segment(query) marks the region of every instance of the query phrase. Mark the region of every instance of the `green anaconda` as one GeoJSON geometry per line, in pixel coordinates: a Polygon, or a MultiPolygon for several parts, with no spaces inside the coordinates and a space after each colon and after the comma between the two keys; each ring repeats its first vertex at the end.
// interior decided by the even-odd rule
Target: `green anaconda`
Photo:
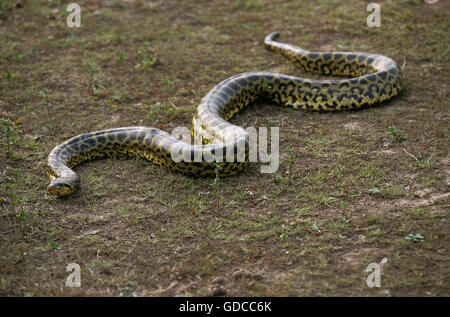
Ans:
{"type": "Polygon", "coordinates": [[[194,137],[194,144],[182,141],[159,129],[139,126],[110,129],[78,135],[55,147],[49,155],[47,171],[52,180],[47,188],[50,193],[59,196],[65,196],[74,192],[79,185],[79,178],[71,168],[83,161],[115,155],[137,155],[156,164],[187,175],[198,176],[224,176],[236,174],[244,168],[248,161],[249,135],[243,128],[231,124],[227,121],[236,113],[260,97],[274,103],[299,109],[321,111],[339,111],[366,107],[389,99],[399,94],[401,74],[396,62],[387,57],[375,54],[348,52],[310,52],[296,46],[273,41],[280,34],[276,32],[267,36],[264,41],[265,47],[269,50],[280,53],[289,59],[295,66],[304,71],[327,75],[349,77],[338,80],[315,80],[268,72],[249,72],[236,75],[224,80],[214,87],[201,101],[194,116],[191,131],[194,137]],[[236,148],[239,143],[244,146],[245,160],[225,160],[225,148],[231,146],[236,148]],[[224,154],[222,158],[215,155],[215,161],[198,159],[212,154],[224,154]],[[174,160],[171,154],[175,148],[182,155],[183,159],[174,160]],[[222,162],[219,169],[217,162],[222,162]]]}

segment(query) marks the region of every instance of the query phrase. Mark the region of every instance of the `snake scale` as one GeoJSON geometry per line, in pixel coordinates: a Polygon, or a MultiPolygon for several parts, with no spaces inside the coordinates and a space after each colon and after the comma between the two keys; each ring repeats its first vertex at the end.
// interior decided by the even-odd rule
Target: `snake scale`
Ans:
{"type": "Polygon", "coordinates": [[[194,140],[193,144],[182,141],[159,129],[139,126],[110,129],[78,135],[56,146],[49,154],[47,168],[51,181],[47,188],[50,193],[59,196],[65,196],[74,192],[79,185],[79,177],[71,168],[84,161],[100,158],[120,155],[139,156],[153,163],[187,175],[198,176],[226,176],[235,174],[242,170],[248,162],[249,135],[243,128],[231,124],[227,121],[235,114],[258,98],[262,98],[274,103],[299,109],[321,111],[337,111],[361,108],[385,101],[399,94],[401,74],[396,62],[387,57],[375,54],[348,52],[310,52],[296,46],[274,41],[280,34],[276,32],[267,35],[264,41],[266,49],[280,53],[289,59],[295,66],[304,71],[326,75],[348,77],[343,79],[319,80],[295,77],[283,74],[267,72],[249,72],[236,75],[224,80],[214,87],[201,101],[194,116],[191,130],[194,140]],[[209,154],[225,153],[224,149],[228,146],[237,147],[237,144],[244,144],[245,160],[207,160],[196,160],[191,158],[205,157],[209,154]],[[174,160],[171,154],[175,147],[183,155],[181,160],[174,160]],[[218,168],[217,161],[222,162],[218,168]]]}

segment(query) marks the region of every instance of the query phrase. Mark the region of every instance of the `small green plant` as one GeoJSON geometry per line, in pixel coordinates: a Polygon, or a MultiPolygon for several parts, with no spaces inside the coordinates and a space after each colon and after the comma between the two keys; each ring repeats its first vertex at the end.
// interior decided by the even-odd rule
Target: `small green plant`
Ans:
{"type": "Polygon", "coordinates": [[[6,79],[11,80],[15,78],[16,76],[17,75],[9,71],[5,73],[3,73],[3,75],[6,79]]]}
{"type": "Polygon", "coordinates": [[[374,187],[370,189],[369,188],[369,193],[373,195],[381,193],[381,190],[379,188],[375,187],[374,187]]]}
{"type": "Polygon", "coordinates": [[[228,205],[227,204],[227,202],[224,196],[222,195],[221,194],[220,199],[221,201],[224,206],[228,205]]]}
{"type": "Polygon", "coordinates": [[[147,70],[151,68],[156,62],[156,56],[149,56],[144,58],[142,64],[142,69],[147,70]]]}
{"type": "Polygon", "coordinates": [[[46,108],[47,114],[49,117],[53,117],[52,116],[50,109],[49,89],[45,87],[39,91],[39,93],[42,97],[44,100],[44,101],[46,108]]]}
{"type": "Polygon", "coordinates": [[[87,62],[89,70],[88,70],[90,78],[91,77],[93,77],[96,73],[95,67],[95,63],[93,62],[87,62]]]}
{"type": "Polygon", "coordinates": [[[152,48],[151,48],[150,44],[147,40],[144,44],[145,45],[145,49],[144,50],[140,49],[137,50],[137,54],[140,56],[143,56],[143,60],[137,65],[135,66],[143,70],[149,70],[151,69],[153,65],[155,65],[158,59],[158,57],[156,51],[152,48]]]}
{"type": "Polygon", "coordinates": [[[317,222],[315,222],[311,224],[311,226],[316,232],[321,233],[321,229],[320,231],[319,226],[317,222]]]}
{"type": "Polygon", "coordinates": [[[314,214],[314,213],[309,210],[309,207],[295,207],[294,209],[297,215],[302,216],[310,216],[314,214]]]}
{"type": "Polygon", "coordinates": [[[288,162],[292,164],[292,163],[296,163],[295,162],[296,155],[295,154],[291,154],[288,159],[288,162]]]}
{"type": "Polygon", "coordinates": [[[14,146],[15,145],[17,140],[16,136],[18,132],[14,125],[14,124],[11,120],[3,118],[0,118],[0,122],[2,127],[2,137],[4,140],[2,143],[6,150],[6,156],[9,160],[11,158],[13,145],[14,146]]]}
{"type": "Polygon", "coordinates": [[[28,211],[24,210],[19,210],[16,215],[17,218],[21,218],[25,220],[28,218],[28,211]]]}
{"type": "Polygon", "coordinates": [[[118,49],[117,52],[117,59],[121,61],[125,61],[127,59],[124,52],[120,49],[118,49]]]}
{"type": "Polygon", "coordinates": [[[61,249],[61,245],[56,242],[52,240],[49,240],[48,242],[51,249],[55,249],[57,250],[61,249]]]}
{"type": "Polygon", "coordinates": [[[44,98],[45,102],[48,103],[49,97],[49,89],[47,88],[43,88],[43,89],[39,91],[40,95],[44,98]]]}
{"type": "Polygon", "coordinates": [[[25,200],[25,197],[19,198],[15,192],[15,188],[17,188],[17,183],[7,183],[6,186],[10,199],[9,203],[14,206],[17,206],[21,204],[24,204],[25,200]]]}
{"type": "Polygon", "coordinates": [[[278,174],[275,174],[277,175],[274,175],[274,178],[275,182],[281,182],[285,179],[284,178],[282,175],[278,174]]]}
{"type": "Polygon", "coordinates": [[[167,79],[163,81],[163,82],[166,86],[168,89],[169,90],[171,89],[173,85],[173,81],[169,80],[171,79],[167,79]]]}
{"type": "Polygon", "coordinates": [[[420,242],[424,240],[424,237],[420,234],[410,234],[404,238],[406,239],[406,240],[414,242],[420,242]]]}
{"type": "Polygon", "coordinates": [[[7,1],[3,1],[1,0],[0,3],[0,10],[6,10],[4,11],[11,10],[12,8],[12,4],[7,1]]]}
{"type": "Polygon", "coordinates": [[[213,163],[215,167],[215,175],[216,173],[215,179],[213,183],[213,185],[217,185],[219,184],[219,180],[220,176],[219,178],[220,171],[222,167],[220,163],[216,161],[213,162],[215,163],[213,163]]]}
{"type": "Polygon", "coordinates": [[[88,62],[90,61],[87,62],[88,68],[88,76],[89,74],[88,83],[88,88],[94,96],[95,95],[100,95],[105,90],[103,86],[100,83],[96,75],[97,75],[97,65],[93,62],[88,62]]]}
{"type": "Polygon", "coordinates": [[[344,210],[347,208],[348,204],[347,202],[341,201],[340,204],[341,209],[344,210]]]}
{"type": "Polygon", "coordinates": [[[393,136],[395,141],[401,141],[405,139],[406,139],[405,133],[401,131],[397,128],[394,126],[390,126],[389,125],[388,130],[393,136]]]}

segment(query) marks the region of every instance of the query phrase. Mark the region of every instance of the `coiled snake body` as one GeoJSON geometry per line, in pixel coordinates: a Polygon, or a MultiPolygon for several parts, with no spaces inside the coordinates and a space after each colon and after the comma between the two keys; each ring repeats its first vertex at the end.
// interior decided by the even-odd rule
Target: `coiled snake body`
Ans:
{"type": "Polygon", "coordinates": [[[79,184],[79,178],[71,168],[84,161],[108,156],[123,155],[137,155],[156,164],[187,175],[200,176],[224,176],[236,174],[244,168],[248,161],[249,135],[244,129],[227,122],[233,115],[258,98],[262,97],[277,104],[298,109],[322,111],[338,111],[366,107],[390,99],[400,92],[400,72],[396,62],[385,56],[365,53],[343,52],[324,53],[307,51],[295,46],[273,41],[280,34],[272,33],[265,38],[264,44],[267,49],[280,53],[289,59],[297,67],[305,71],[319,74],[352,77],[339,80],[317,80],[295,77],[277,73],[263,72],[251,72],[235,75],[216,85],[202,100],[194,117],[191,131],[194,137],[194,145],[182,141],[159,129],[146,127],[129,127],[110,129],[79,135],[55,147],[49,155],[47,171],[52,180],[47,188],[50,193],[59,196],[65,196],[74,192],[79,184]],[[245,160],[225,160],[226,148],[232,147],[237,148],[238,144],[243,144],[245,160]],[[194,158],[205,158],[218,153],[223,153],[223,159],[215,157],[214,161],[206,159],[200,160],[194,158]],[[171,154],[175,148],[182,155],[183,159],[174,160],[171,154]],[[218,166],[217,161],[223,162],[218,166]]]}

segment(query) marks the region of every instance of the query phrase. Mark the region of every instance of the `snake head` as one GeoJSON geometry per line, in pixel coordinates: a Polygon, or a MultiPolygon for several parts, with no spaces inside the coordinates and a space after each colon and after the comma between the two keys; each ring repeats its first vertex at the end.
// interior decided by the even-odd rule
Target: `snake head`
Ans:
{"type": "Polygon", "coordinates": [[[52,180],[50,183],[47,187],[47,190],[52,194],[61,197],[66,196],[71,194],[77,189],[79,182],[78,178],[68,177],[62,177],[52,180]]]}

